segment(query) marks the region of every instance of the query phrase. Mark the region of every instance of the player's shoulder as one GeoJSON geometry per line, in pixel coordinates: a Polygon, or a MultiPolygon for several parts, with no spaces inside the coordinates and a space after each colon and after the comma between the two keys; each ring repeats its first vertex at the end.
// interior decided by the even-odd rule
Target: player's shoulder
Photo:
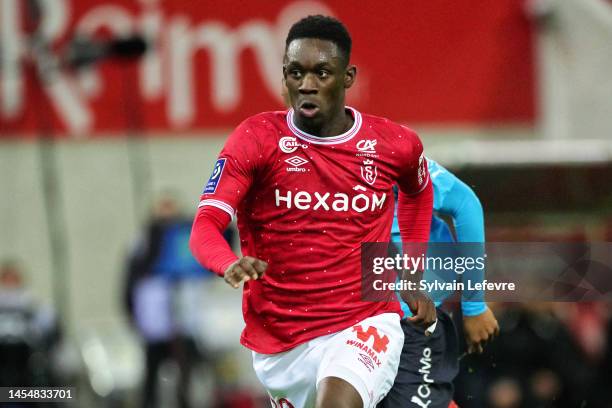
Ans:
{"type": "Polygon", "coordinates": [[[434,186],[436,198],[435,197],[434,207],[441,212],[447,205],[446,196],[450,194],[455,197],[467,197],[478,199],[474,191],[464,182],[452,172],[434,160],[427,158],[428,169],[434,186]]]}
{"type": "Polygon", "coordinates": [[[417,132],[405,125],[396,122],[385,117],[362,113],[363,126],[373,129],[377,133],[385,135],[406,137],[410,140],[418,140],[419,138],[417,132]]]}
{"type": "Polygon", "coordinates": [[[287,111],[269,111],[265,112],[262,112],[251,116],[245,119],[240,125],[240,127],[246,127],[255,131],[260,130],[264,130],[272,128],[281,127],[286,126],[287,111]]]}
{"type": "Polygon", "coordinates": [[[448,185],[449,189],[456,181],[456,176],[449,171],[444,167],[434,160],[428,157],[426,158],[427,166],[431,177],[435,185],[439,186],[444,185],[448,185]]]}
{"type": "Polygon", "coordinates": [[[232,134],[232,139],[239,144],[245,143],[249,144],[256,143],[261,148],[268,145],[277,143],[279,135],[286,133],[286,123],[287,111],[270,111],[256,114],[246,118],[235,128],[232,134]]]}
{"type": "Polygon", "coordinates": [[[434,171],[437,171],[441,173],[448,173],[448,170],[441,165],[436,161],[428,157],[426,159],[428,167],[430,173],[434,171]]]}
{"type": "Polygon", "coordinates": [[[368,114],[362,115],[363,121],[362,128],[369,132],[371,132],[375,135],[378,146],[387,146],[394,156],[402,159],[409,158],[415,160],[420,157],[423,151],[423,145],[417,133],[408,127],[393,121],[387,118],[368,114]]]}

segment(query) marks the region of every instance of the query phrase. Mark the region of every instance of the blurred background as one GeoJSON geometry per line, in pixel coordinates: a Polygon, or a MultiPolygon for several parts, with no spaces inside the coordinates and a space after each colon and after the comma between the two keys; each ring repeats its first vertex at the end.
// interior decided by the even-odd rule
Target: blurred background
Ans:
{"type": "MultiPolygon", "coordinates": [[[[192,263],[185,243],[200,193],[228,133],[245,118],[260,111],[281,109],[281,66],[285,35],[292,23],[309,14],[333,14],[347,25],[354,41],[353,61],[358,67],[357,85],[349,91],[349,104],[364,112],[387,117],[419,131],[428,156],[452,170],[476,191],[485,209],[488,241],[612,241],[612,2],[608,0],[391,1],[359,3],[346,0],[313,1],[65,0],[0,0],[0,385],[69,385],[77,387],[77,407],[184,407],[257,407],[270,406],[251,369],[250,353],[238,344],[242,325],[240,293],[192,263]]],[[[482,356],[463,358],[456,399],[461,407],[610,407],[612,378],[612,330],[609,305],[601,303],[494,304],[503,334],[482,356]]],[[[230,230],[226,237],[236,249],[236,234],[230,230]]]]}

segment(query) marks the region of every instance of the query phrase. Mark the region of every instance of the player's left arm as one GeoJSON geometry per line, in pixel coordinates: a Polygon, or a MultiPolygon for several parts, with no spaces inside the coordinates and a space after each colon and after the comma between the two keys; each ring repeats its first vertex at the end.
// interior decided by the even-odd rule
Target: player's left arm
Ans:
{"type": "MultiPolygon", "coordinates": [[[[429,237],[433,207],[433,189],[423,152],[423,146],[417,134],[405,128],[407,137],[410,142],[411,151],[404,155],[407,159],[397,180],[399,189],[397,212],[397,217],[401,236],[404,243],[409,243],[417,245],[403,245],[403,253],[412,257],[419,257],[425,250],[429,237]]],[[[437,317],[434,303],[429,297],[419,291],[404,291],[400,294],[414,315],[407,319],[417,325],[428,328],[435,322],[437,317]]],[[[418,281],[423,271],[417,271],[414,275],[410,276],[411,280],[418,281]]]]}
{"type": "MultiPolygon", "coordinates": [[[[447,214],[452,217],[458,242],[485,243],[484,220],[483,209],[479,199],[471,188],[452,173],[438,165],[440,170],[436,180],[440,179],[441,184],[449,188],[440,191],[439,204],[439,212],[447,214]]],[[[475,293],[465,290],[462,294],[462,306],[464,331],[469,353],[477,352],[482,353],[484,345],[499,333],[499,325],[493,313],[487,306],[484,300],[484,292],[475,293]]],[[[484,277],[484,270],[474,270],[469,273],[468,278],[475,281],[482,281],[484,277]]]]}

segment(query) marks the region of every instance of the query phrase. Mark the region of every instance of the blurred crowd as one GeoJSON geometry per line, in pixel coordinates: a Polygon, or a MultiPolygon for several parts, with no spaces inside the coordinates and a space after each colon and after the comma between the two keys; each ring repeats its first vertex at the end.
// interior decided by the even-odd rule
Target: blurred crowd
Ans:
{"type": "Polygon", "coordinates": [[[57,350],[61,341],[62,333],[57,317],[52,308],[37,301],[30,291],[25,278],[22,265],[18,260],[7,259],[0,262],[0,387],[15,385],[30,387],[59,386],[62,378],[59,368],[62,364],[57,361],[57,350]]]}
{"type": "MultiPolygon", "coordinates": [[[[141,391],[137,404],[143,408],[165,407],[169,405],[184,408],[203,406],[217,408],[229,407],[242,408],[251,408],[257,405],[257,397],[245,392],[235,380],[237,370],[231,358],[212,352],[200,334],[202,330],[214,331],[203,319],[203,309],[208,306],[204,286],[214,275],[199,265],[192,256],[187,243],[191,232],[192,218],[183,211],[175,195],[171,192],[165,192],[154,202],[151,217],[128,254],[124,292],[124,309],[131,327],[140,339],[144,354],[144,371],[141,391]],[[170,364],[176,372],[172,393],[174,398],[163,398],[160,381],[164,364],[170,364]],[[208,395],[202,396],[196,389],[206,380],[208,395]]],[[[226,240],[232,245],[234,229],[229,228],[225,233],[226,240]]]]}
{"type": "Polygon", "coordinates": [[[515,303],[490,305],[494,310],[501,328],[501,335],[487,346],[483,354],[464,356],[460,364],[461,370],[456,382],[456,400],[459,406],[465,408],[487,407],[492,408],[612,408],[612,329],[611,308],[602,303],[542,303],[515,303]]]}

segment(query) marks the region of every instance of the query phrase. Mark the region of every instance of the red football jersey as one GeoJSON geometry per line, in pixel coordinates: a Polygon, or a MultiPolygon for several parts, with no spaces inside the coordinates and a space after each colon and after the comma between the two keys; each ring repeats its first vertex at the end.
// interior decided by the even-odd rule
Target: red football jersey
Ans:
{"type": "Polygon", "coordinates": [[[405,193],[419,193],[430,181],[422,155],[422,145],[416,133],[386,119],[362,114],[348,107],[354,118],[354,124],[346,133],[331,137],[316,137],[300,130],[293,124],[293,111],[264,113],[248,118],[231,134],[220,154],[213,173],[202,194],[200,206],[210,205],[220,208],[233,216],[237,212],[242,254],[264,259],[270,265],[262,279],[244,283],[243,312],[246,325],[241,338],[242,345],[258,352],[269,354],[281,352],[314,338],[342,330],[368,317],[387,312],[401,312],[397,302],[365,302],[361,300],[361,270],[360,245],[364,242],[388,242],[394,210],[393,185],[397,183],[405,193]]]}

